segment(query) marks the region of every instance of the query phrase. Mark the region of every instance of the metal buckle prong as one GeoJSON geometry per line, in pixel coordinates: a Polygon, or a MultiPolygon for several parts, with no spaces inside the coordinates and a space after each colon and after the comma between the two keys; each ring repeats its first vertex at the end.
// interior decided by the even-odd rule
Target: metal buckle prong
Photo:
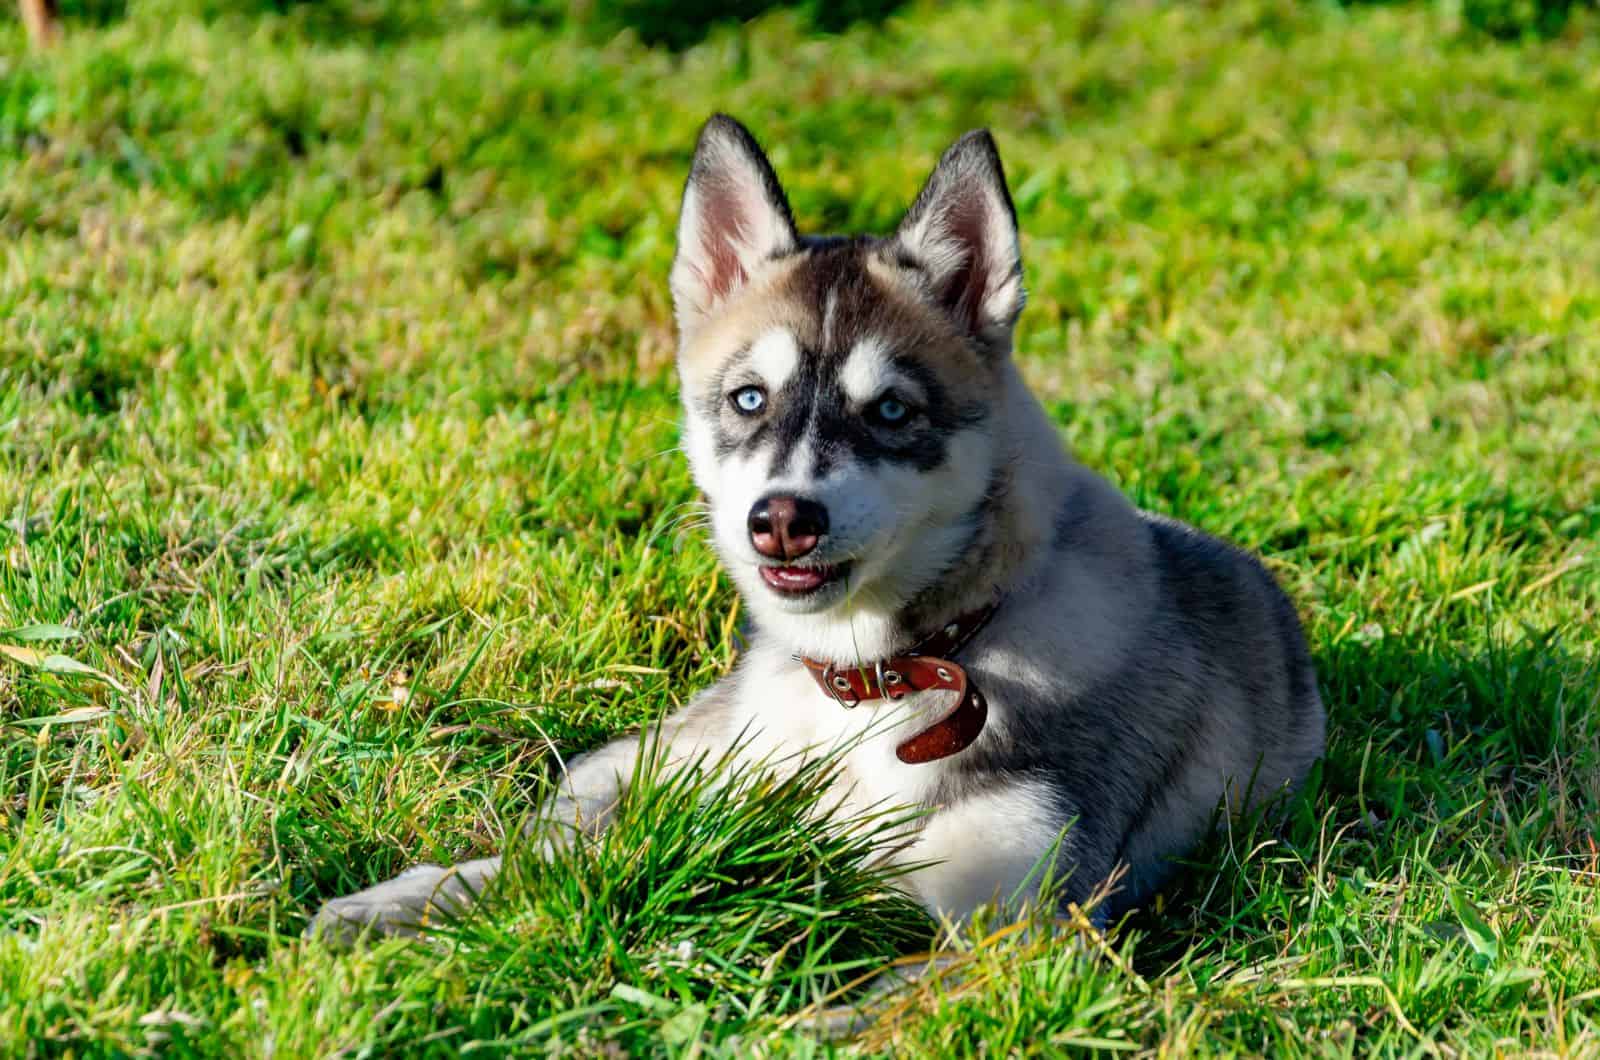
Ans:
{"type": "Polygon", "coordinates": [[[829,665],[823,674],[825,690],[843,709],[852,709],[859,704],[860,699],[854,695],[853,689],[848,678],[838,672],[834,666],[829,665]],[[845,699],[845,693],[851,694],[849,699],[845,699]]]}

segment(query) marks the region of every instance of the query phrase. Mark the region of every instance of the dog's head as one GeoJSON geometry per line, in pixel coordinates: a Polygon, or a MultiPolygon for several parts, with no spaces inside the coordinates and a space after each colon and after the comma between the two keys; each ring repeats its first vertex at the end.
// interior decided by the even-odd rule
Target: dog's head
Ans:
{"type": "Polygon", "coordinates": [[[710,503],[716,547],[762,626],[805,614],[807,623],[897,612],[954,566],[979,532],[996,459],[995,436],[1011,330],[1024,301],[1015,216],[994,142],[987,132],[972,132],[949,148],[893,235],[886,237],[802,237],[770,163],[749,133],[734,120],[716,115],[702,129],[683,199],[671,285],[680,333],[679,369],[686,417],[685,444],[695,478],[710,503]]]}

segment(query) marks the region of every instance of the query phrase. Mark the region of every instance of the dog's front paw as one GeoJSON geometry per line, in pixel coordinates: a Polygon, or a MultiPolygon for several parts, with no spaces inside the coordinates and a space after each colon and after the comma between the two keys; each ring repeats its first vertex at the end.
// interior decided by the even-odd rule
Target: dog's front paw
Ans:
{"type": "Polygon", "coordinates": [[[436,865],[418,865],[383,883],[327,902],[319,909],[306,930],[306,936],[348,946],[365,935],[416,936],[440,913],[441,887],[450,871],[436,865]]]}

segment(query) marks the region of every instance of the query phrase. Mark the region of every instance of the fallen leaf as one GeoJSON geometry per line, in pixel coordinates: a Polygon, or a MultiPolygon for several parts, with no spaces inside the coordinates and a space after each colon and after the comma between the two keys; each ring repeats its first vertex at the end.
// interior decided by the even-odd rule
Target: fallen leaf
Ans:
{"type": "Polygon", "coordinates": [[[112,713],[109,708],[98,706],[75,707],[59,714],[43,717],[38,717],[19,720],[14,724],[25,727],[79,724],[99,719],[112,713]]]}
{"type": "Polygon", "coordinates": [[[93,677],[106,683],[119,691],[126,693],[122,685],[103,671],[64,655],[43,652],[39,650],[10,644],[0,644],[0,654],[8,657],[19,663],[51,673],[62,674],[74,674],[93,677]]]}
{"type": "Polygon", "coordinates": [[[0,636],[19,641],[47,641],[80,639],[81,635],[78,631],[58,624],[35,624],[2,631],[0,631],[0,636]]]}
{"type": "Polygon", "coordinates": [[[0,655],[4,655],[24,665],[35,667],[41,666],[47,654],[41,651],[16,645],[0,643],[0,655]]]}

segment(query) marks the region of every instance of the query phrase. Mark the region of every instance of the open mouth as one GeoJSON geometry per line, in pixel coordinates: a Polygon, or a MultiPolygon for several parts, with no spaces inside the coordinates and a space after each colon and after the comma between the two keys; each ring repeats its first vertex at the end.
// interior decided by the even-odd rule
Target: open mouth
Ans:
{"type": "Polygon", "coordinates": [[[761,577],[768,587],[781,594],[798,597],[814,593],[848,574],[848,564],[835,565],[795,566],[774,566],[764,565],[760,567],[761,577]]]}

